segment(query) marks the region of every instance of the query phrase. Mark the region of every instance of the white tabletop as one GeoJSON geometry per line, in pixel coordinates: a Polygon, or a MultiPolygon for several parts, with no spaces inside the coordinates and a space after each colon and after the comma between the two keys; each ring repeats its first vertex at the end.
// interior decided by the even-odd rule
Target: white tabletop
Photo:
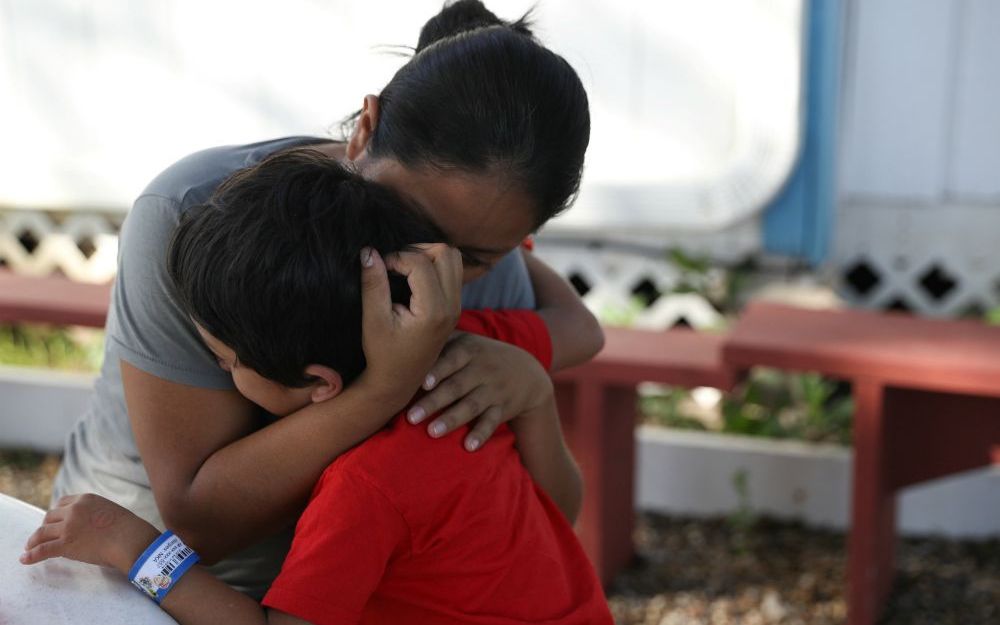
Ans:
{"type": "Polygon", "coordinates": [[[174,620],[130,585],[121,574],[116,571],[60,558],[29,566],[22,565],[18,559],[29,536],[41,523],[44,512],[19,500],[0,494],[0,625],[177,625],[174,620]]]}

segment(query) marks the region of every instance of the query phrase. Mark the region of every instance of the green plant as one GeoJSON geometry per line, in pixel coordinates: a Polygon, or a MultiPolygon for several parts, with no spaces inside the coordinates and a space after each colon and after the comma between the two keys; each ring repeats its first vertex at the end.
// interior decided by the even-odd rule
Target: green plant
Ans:
{"type": "Polygon", "coordinates": [[[851,439],[854,405],[852,397],[840,394],[837,383],[813,372],[792,377],[793,387],[793,405],[800,407],[803,413],[798,425],[800,437],[806,440],[830,440],[842,444],[849,444],[851,439]]]}
{"type": "Polygon", "coordinates": [[[103,332],[82,329],[34,325],[16,324],[0,326],[0,364],[10,365],[42,367],[83,371],[97,371],[100,367],[103,355],[103,332]]]}
{"type": "Polygon", "coordinates": [[[691,408],[690,394],[682,389],[666,389],[640,397],[639,405],[642,416],[648,422],[669,427],[692,430],[708,430],[741,435],[833,443],[849,445],[851,441],[854,404],[850,396],[837,382],[813,373],[791,374],[771,369],[754,369],[743,384],[724,397],[717,409],[717,418],[706,418],[703,410],[696,414],[691,408]]]}
{"type": "Polygon", "coordinates": [[[739,553],[744,553],[748,550],[750,536],[757,522],[757,517],[753,510],[751,505],[747,470],[741,468],[732,475],[731,482],[738,498],[737,508],[730,514],[727,520],[734,533],[733,543],[739,553]]]}
{"type": "Polygon", "coordinates": [[[733,290],[736,285],[732,272],[714,267],[708,257],[696,256],[692,255],[678,248],[668,250],[668,260],[678,271],[677,281],[671,291],[673,293],[694,293],[699,295],[709,302],[718,310],[724,313],[735,312],[735,294],[733,290]]]}
{"type": "Polygon", "coordinates": [[[707,430],[708,428],[704,422],[685,413],[683,403],[690,398],[690,392],[684,388],[676,387],[671,387],[654,394],[640,394],[639,401],[639,410],[646,420],[660,426],[689,430],[707,430]]]}
{"type": "Polygon", "coordinates": [[[15,470],[23,471],[37,469],[45,459],[45,455],[38,452],[27,450],[0,450],[0,467],[9,467],[15,470]]]}
{"type": "Polygon", "coordinates": [[[724,399],[722,409],[723,431],[754,436],[778,438],[792,438],[816,442],[850,443],[853,411],[853,400],[839,392],[838,384],[815,373],[789,374],[761,368],[753,372],[741,389],[734,392],[724,399]]]}
{"type": "Polygon", "coordinates": [[[626,327],[633,326],[639,314],[645,309],[646,305],[642,298],[634,296],[618,305],[606,304],[597,312],[597,316],[602,324],[607,326],[626,327]]]}

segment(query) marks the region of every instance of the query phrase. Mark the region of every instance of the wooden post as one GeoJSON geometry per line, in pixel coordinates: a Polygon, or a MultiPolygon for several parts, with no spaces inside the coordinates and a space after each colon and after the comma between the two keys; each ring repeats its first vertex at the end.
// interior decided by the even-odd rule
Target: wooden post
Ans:
{"type": "Polygon", "coordinates": [[[890,590],[893,572],[896,499],[888,483],[887,466],[887,447],[889,443],[883,409],[885,390],[880,382],[863,378],[855,380],[853,390],[855,401],[852,520],[849,542],[848,580],[848,625],[874,625],[890,590]]]}

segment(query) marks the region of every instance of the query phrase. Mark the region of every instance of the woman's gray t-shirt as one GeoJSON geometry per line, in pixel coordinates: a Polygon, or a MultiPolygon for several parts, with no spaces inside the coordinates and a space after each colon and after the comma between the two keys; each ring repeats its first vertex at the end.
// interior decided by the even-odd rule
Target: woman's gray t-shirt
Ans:
{"type": "MultiPolygon", "coordinates": [[[[216,147],[185,157],[156,177],[136,200],[121,229],[117,271],[106,327],[104,362],[91,403],[67,439],[63,463],[56,480],[53,497],[93,491],[123,505],[162,529],[163,525],[128,421],[119,366],[120,359],[146,372],[171,382],[213,389],[234,389],[230,375],[221,370],[172,294],[165,261],[168,244],[181,215],[191,207],[206,201],[221,182],[235,171],[254,164],[277,151],[327,141],[316,137],[291,137],[247,145],[216,147]]],[[[465,308],[534,308],[534,296],[522,256],[517,249],[502,260],[486,276],[464,287],[462,303],[465,308]]],[[[284,535],[250,549],[216,566],[216,570],[227,582],[253,595],[262,594],[280,565],[289,536],[284,535]]]]}

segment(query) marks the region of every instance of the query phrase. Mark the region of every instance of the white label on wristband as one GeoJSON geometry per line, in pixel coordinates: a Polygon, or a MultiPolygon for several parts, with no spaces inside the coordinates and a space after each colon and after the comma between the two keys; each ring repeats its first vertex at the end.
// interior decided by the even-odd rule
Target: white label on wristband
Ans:
{"type": "Polygon", "coordinates": [[[195,553],[191,548],[186,546],[178,536],[171,535],[159,545],[156,549],[141,565],[131,580],[134,585],[154,599],[161,593],[169,589],[174,580],[171,574],[190,558],[195,557],[195,553]]]}

